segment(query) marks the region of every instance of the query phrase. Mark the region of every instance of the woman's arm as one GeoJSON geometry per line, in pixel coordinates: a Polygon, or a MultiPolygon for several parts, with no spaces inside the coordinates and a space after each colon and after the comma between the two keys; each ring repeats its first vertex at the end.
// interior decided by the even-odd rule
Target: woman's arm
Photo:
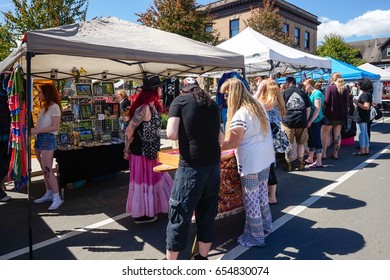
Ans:
{"type": "Polygon", "coordinates": [[[245,131],[243,127],[236,127],[231,129],[230,129],[223,142],[221,146],[222,151],[223,150],[234,149],[238,147],[241,142],[245,131]]]}
{"type": "Polygon", "coordinates": [[[316,99],[315,98],[314,103],[315,108],[313,113],[311,117],[308,122],[308,127],[310,127],[313,122],[317,117],[320,111],[321,101],[321,99],[316,99]]]}

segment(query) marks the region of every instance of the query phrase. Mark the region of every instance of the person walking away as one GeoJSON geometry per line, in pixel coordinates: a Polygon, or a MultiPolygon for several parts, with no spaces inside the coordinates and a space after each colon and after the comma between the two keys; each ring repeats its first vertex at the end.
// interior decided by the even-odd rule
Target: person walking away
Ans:
{"type": "MultiPolygon", "coordinates": [[[[285,103],[286,115],[282,119],[282,129],[286,134],[290,142],[293,143],[296,141],[297,147],[297,170],[304,170],[304,165],[303,161],[305,145],[308,139],[307,122],[310,112],[311,104],[310,100],[306,93],[305,93],[296,87],[296,79],[293,77],[286,77],[286,89],[283,93],[283,98],[285,103]]],[[[285,155],[286,163],[284,168],[287,172],[292,170],[291,161],[292,153],[295,152],[291,150],[285,155]]]]}
{"type": "MultiPolygon", "coordinates": [[[[285,114],[285,106],[283,98],[280,92],[278,84],[272,79],[269,78],[264,80],[264,84],[261,91],[259,93],[259,100],[263,105],[267,112],[269,121],[276,124],[281,129],[281,121],[285,114]]],[[[277,183],[278,183],[275,170],[275,162],[270,164],[270,169],[268,183],[268,196],[270,205],[277,204],[276,191],[277,183]]]]}
{"type": "Polygon", "coordinates": [[[309,93],[309,97],[311,102],[311,111],[309,116],[308,125],[308,136],[309,134],[308,143],[308,149],[309,147],[308,157],[305,163],[307,164],[307,168],[319,168],[323,167],[322,158],[321,128],[321,124],[320,122],[323,116],[322,113],[322,109],[324,102],[324,97],[323,93],[319,90],[315,88],[315,81],[312,79],[307,79],[304,83],[305,90],[309,93]],[[316,155],[316,159],[314,162],[314,152],[316,155]]]}
{"type": "Polygon", "coordinates": [[[129,189],[126,207],[126,212],[131,214],[137,224],[154,222],[159,217],[155,214],[162,213],[167,213],[169,206],[169,197],[173,182],[173,180],[167,172],[154,172],[153,168],[159,164],[157,161],[157,154],[160,149],[161,117],[161,113],[162,107],[158,100],[161,82],[158,76],[151,76],[143,79],[143,85],[142,90],[139,95],[130,108],[129,115],[130,122],[125,131],[125,141],[124,158],[129,160],[130,172],[129,189]]]}
{"type": "Polygon", "coordinates": [[[354,112],[353,119],[357,125],[357,130],[359,142],[359,152],[354,153],[352,154],[356,156],[360,156],[369,155],[369,151],[370,141],[368,133],[368,124],[370,121],[370,108],[372,104],[372,98],[373,86],[371,81],[368,78],[358,79],[358,86],[362,92],[359,96],[358,99],[354,99],[355,110],[354,112]]]}
{"type": "Polygon", "coordinates": [[[246,216],[244,233],[238,237],[238,243],[243,246],[249,247],[256,246],[260,247],[265,246],[265,237],[270,234],[272,227],[272,218],[269,206],[268,193],[269,165],[275,161],[275,156],[271,131],[266,111],[259,101],[254,98],[246,89],[243,83],[238,78],[233,78],[226,81],[221,87],[221,91],[228,96],[227,131],[221,148],[224,150],[229,149],[235,149],[235,153],[237,160],[238,171],[241,177],[241,183],[243,190],[243,197],[246,216]]]}
{"type": "Polygon", "coordinates": [[[52,201],[52,203],[48,209],[49,210],[57,210],[63,203],[59,193],[59,185],[57,179],[52,170],[54,152],[57,146],[56,136],[59,130],[61,115],[61,106],[59,94],[56,88],[51,84],[43,84],[38,87],[38,96],[42,106],[37,122],[36,127],[31,128],[31,135],[36,135],[36,140],[34,146],[37,159],[41,167],[44,177],[44,181],[46,192],[42,197],[34,200],[34,203],[42,203],[52,201]]]}
{"type": "Polygon", "coordinates": [[[325,109],[323,113],[325,115],[329,122],[323,124],[321,130],[321,134],[323,150],[323,159],[327,159],[327,149],[330,144],[330,135],[332,130],[333,140],[333,151],[331,157],[333,159],[338,159],[338,154],[341,144],[341,130],[342,126],[347,119],[348,105],[349,95],[349,91],[340,73],[335,71],[331,76],[331,84],[327,86],[326,90],[325,95],[324,103],[325,109]]]}
{"type": "Polygon", "coordinates": [[[215,218],[217,213],[220,182],[220,158],[221,154],[219,141],[221,122],[218,105],[199,87],[195,79],[188,77],[180,82],[180,95],[174,99],[170,106],[167,127],[167,137],[172,140],[178,140],[180,155],[179,165],[175,175],[173,188],[170,199],[170,207],[168,217],[168,223],[166,231],[166,258],[171,261],[178,258],[179,252],[185,249],[191,220],[194,212],[196,221],[198,246],[199,252],[192,257],[196,260],[206,260],[215,236],[215,218]]]}

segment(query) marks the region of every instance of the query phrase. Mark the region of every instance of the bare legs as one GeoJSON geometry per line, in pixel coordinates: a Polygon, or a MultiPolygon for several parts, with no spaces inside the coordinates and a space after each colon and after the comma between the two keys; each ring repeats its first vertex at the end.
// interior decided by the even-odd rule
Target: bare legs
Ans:
{"type": "Polygon", "coordinates": [[[44,177],[44,181],[46,189],[46,190],[50,190],[54,193],[52,194],[59,193],[59,187],[57,179],[53,172],[52,168],[54,151],[52,150],[36,150],[37,159],[40,164],[44,177]]]}
{"type": "Polygon", "coordinates": [[[321,138],[323,149],[323,153],[322,151],[323,158],[327,158],[327,148],[329,147],[330,143],[330,133],[332,130],[333,136],[333,146],[334,146],[332,154],[332,158],[337,159],[338,157],[338,153],[340,148],[341,142],[341,131],[342,125],[337,125],[333,126],[323,125],[321,129],[321,138]]]}

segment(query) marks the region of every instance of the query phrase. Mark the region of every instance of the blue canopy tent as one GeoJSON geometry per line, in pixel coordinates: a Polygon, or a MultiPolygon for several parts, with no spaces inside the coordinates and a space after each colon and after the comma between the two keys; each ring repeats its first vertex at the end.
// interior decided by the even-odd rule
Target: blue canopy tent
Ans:
{"type": "MultiPolygon", "coordinates": [[[[331,73],[335,72],[339,72],[342,76],[345,81],[356,81],[362,78],[366,78],[370,79],[373,83],[374,87],[374,91],[373,96],[375,102],[381,103],[380,82],[381,76],[364,70],[344,62],[328,57],[332,61],[332,65],[331,72],[327,72],[322,69],[318,69],[310,71],[307,70],[295,73],[293,75],[296,79],[298,84],[306,79],[311,78],[316,81],[321,79],[327,81],[330,79],[331,73]]],[[[277,79],[277,83],[284,83],[286,78],[285,77],[277,79]]]]}

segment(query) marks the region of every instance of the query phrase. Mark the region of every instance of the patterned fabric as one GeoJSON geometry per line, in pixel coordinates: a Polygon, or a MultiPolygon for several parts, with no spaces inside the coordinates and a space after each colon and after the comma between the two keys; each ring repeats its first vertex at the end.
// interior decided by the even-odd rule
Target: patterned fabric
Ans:
{"type": "Polygon", "coordinates": [[[136,132],[140,138],[142,142],[142,155],[146,156],[149,159],[157,159],[157,154],[160,149],[160,136],[161,126],[162,120],[160,114],[153,109],[152,106],[149,106],[151,113],[151,120],[146,122],[146,121],[142,122],[142,125],[139,125],[140,129],[137,128],[136,132]]]}
{"type": "Polygon", "coordinates": [[[20,67],[17,67],[12,73],[7,88],[9,108],[11,115],[11,131],[10,146],[12,150],[9,171],[9,178],[14,181],[15,189],[18,190],[23,186],[27,184],[27,160],[26,156],[27,152],[25,147],[26,143],[26,107],[25,98],[24,81],[22,77],[20,67]]]}
{"type": "Polygon", "coordinates": [[[246,215],[245,227],[244,232],[238,239],[239,244],[246,247],[259,246],[265,246],[265,237],[271,233],[272,229],[272,217],[268,202],[268,185],[269,167],[256,174],[252,174],[241,177],[241,183],[243,187],[244,197],[244,204],[246,215]]]}
{"type": "Polygon", "coordinates": [[[221,169],[221,177],[219,197],[218,206],[218,214],[226,213],[226,212],[237,209],[243,206],[242,193],[241,185],[240,176],[237,171],[237,162],[235,156],[230,159],[225,161],[221,161],[220,165],[221,169]]]}

